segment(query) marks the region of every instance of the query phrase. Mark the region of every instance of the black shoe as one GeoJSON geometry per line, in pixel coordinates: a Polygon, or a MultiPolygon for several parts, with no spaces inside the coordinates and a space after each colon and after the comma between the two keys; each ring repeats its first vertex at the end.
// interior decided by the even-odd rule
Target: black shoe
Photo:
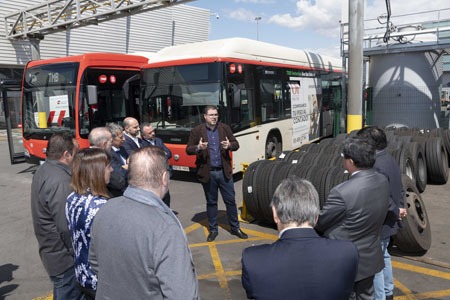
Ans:
{"type": "Polygon", "coordinates": [[[236,236],[242,239],[247,239],[248,237],[249,236],[242,231],[243,230],[238,229],[236,230],[231,230],[230,232],[231,234],[236,236]]]}
{"type": "Polygon", "coordinates": [[[386,300],[393,300],[394,298],[394,296],[392,295],[386,295],[386,300]]]}
{"type": "Polygon", "coordinates": [[[207,242],[211,242],[215,240],[215,238],[218,236],[218,232],[216,231],[212,231],[214,232],[210,232],[207,238],[207,242]]]}

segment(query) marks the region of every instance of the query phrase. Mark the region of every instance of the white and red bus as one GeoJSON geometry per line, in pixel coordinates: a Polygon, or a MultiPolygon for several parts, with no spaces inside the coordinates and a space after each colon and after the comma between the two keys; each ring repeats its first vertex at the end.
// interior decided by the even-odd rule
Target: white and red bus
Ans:
{"type": "Polygon", "coordinates": [[[74,132],[81,147],[85,147],[89,145],[87,138],[91,129],[100,126],[104,126],[106,122],[121,122],[127,116],[139,115],[139,79],[141,67],[149,61],[146,57],[131,55],[103,53],[89,53],[89,54],[29,62],[25,69],[22,86],[22,117],[23,143],[25,150],[25,154],[30,162],[44,161],[47,142],[52,133],[64,130],[70,130],[74,132]]]}
{"type": "Polygon", "coordinates": [[[243,170],[241,163],[250,163],[256,160],[270,158],[285,150],[292,150],[303,144],[333,134],[334,107],[340,99],[342,69],[340,60],[308,52],[242,38],[233,38],[168,47],[151,56],[150,63],[143,67],[141,75],[141,111],[140,120],[150,122],[156,130],[158,135],[172,151],[174,157],[169,161],[175,170],[188,171],[195,167],[195,156],[186,156],[185,149],[191,129],[203,121],[203,110],[206,105],[216,105],[219,110],[219,119],[230,126],[240,144],[240,149],[233,153],[233,173],[243,170]]]}

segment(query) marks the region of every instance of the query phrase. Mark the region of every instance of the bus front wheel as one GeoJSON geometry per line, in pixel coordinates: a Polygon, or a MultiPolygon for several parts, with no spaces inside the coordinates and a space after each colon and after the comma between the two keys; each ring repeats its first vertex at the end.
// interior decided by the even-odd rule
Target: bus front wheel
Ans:
{"type": "Polygon", "coordinates": [[[266,144],[265,158],[268,159],[275,157],[277,157],[282,151],[282,146],[281,141],[279,141],[278,137],[274,135],[270,135],[267,139],[266,144]]]}

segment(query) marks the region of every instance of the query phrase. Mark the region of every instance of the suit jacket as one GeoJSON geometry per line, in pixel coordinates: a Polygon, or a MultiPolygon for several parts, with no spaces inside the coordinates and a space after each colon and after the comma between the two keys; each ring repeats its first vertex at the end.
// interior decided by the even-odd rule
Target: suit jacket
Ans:
{"type": "Polygon", "coordinates": [[[120,156],[124,157],[126,159],[128,158],[128,154],[122,146],[117,152],[112,148],[110,152],[111,160],[110,164],[113,169],[110,177],[110,181],[108,185],[108,189],[110,193],[113,197],[117,197],[122,195],[124,190],[128,185],[127,178],[128,180],[128,171],[123,168],[124,163],[120,156]]]}
{"type": "Polygon", "coordinates": [[[89,252],[89,259],[92,269],[98,276],[96,299],[153,299],[157,300],[170,299],[198,299],[198,282],[187,240],[181,225],[170,209],[154,193],[134,187],[128,187],[123,196],[111,199],[97,212],[91,231],[91,242],[89,252]]]}
{"type": "Polygon", "coordinates": [[[39,246],[39,253],[43,264],[49,276],[55,276],[62,273],[74,265],[73,252],[70,233],[65,215],[65,206],[67,198],[72,191],[70,186],[71,178],[71,168],[61,162],[47,158],[44,164],[38,168],[32,179],[31,192],[31,211],[34,230],[39,246]]]}
{"type": "MultiPolygon", "coordinates": [[[[197,177],[198,180],[203,183],[208,183],[210,176],[210,158],[209,145],[207,149],[201,151],[197,151],[197,147],[201,137],[204,142],[208,142],[206,124],[202,123],[191,130],[186,149],[186,153],[189,155],[196,155],[197,177]]],[[[222,166],[224,173],[227,178],[232,178],[232,171],[230,151],[235,151],[239,149],[239,144],[233,134],[231,129],[228,125],[221,123],[217,123],[217,128],[219,135],[219,140],[224,141],[227,137],[231,145],[230,149],[226,150],[221,147],[220,149],[221,153],[222,166]]]]}
{"type": "Polygon", "coordinates": [[[388,178],[390,190],[390,196],[389,207],[387,215],[382,228],[382,233],[381,238],[386,239],[393,235],[397,233],[400,221],[398,220],[399,212],[399,208],[404,206],[403,195],[404,195],[401,178],[401,172],[399,167],[396,161],[388,154],[384,151],[377,152],[376,160],[375,164],[373,168],[378,172],[384,175],[388,178]]]}
{"type": "Polygon", "coordinates": [[[140,149],[139,148],[132,138],[131,138],[126,134],[124,134],[125,139],[122,147],[124,148],[128,155],[128,156],[134,151],[138,149],[140,149]]]}
{"type": "Polygon", "coordinates": [[[325,237],[352,241],[357,247],[359,251],[359,263],[356,281],[364,279],[371,276],[380,271],[384,268],[384,261],[380,243],[381,245],[380,237],[382,226],[386,217],[389,204],[389,184],[387,178],[372,169],[367,170],[362,170],[350,177],[348,181],[342,183],[331,190],[320,214],[316,227],[319,231],[323,232],[325,237]]]}
{"type": "MultiPolygon", "coordinates": [[[[165,154],[166,152],[167,159],[170,159],[172,156],[171,150],[166,147],[161,139],[157,137],[155,137],[154,140],[154,146],[158,147],[164,150],[165,154]]],[[[139,138],[139,142],[142,148],[143,147],[144,147],[152,145],[148,140],[141,138],[140,140],[139,138]]]]}
{"type": "Polygon", "coordinates": [[[244,249],[242,257],[242,283],[247,293],[247,298],[264,299],[297,299],[332,300],[348,299],[353,287],[358,265],[358,251],[355,245],[349,241],[333,240],[322,238],[311,228],[298,228],[285,231],[276,243],[251,247],[244,249]]]}

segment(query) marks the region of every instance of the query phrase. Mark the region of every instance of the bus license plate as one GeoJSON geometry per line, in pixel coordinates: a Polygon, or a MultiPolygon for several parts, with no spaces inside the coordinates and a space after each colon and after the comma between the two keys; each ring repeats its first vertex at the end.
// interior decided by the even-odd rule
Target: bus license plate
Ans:
{"type": "Polygon", "coordinates": [[[189,167],[182,166],[178,166],[174,165],[173,168],[173,170],[180,171],[185,171],[189,172],[189,167]]]}

